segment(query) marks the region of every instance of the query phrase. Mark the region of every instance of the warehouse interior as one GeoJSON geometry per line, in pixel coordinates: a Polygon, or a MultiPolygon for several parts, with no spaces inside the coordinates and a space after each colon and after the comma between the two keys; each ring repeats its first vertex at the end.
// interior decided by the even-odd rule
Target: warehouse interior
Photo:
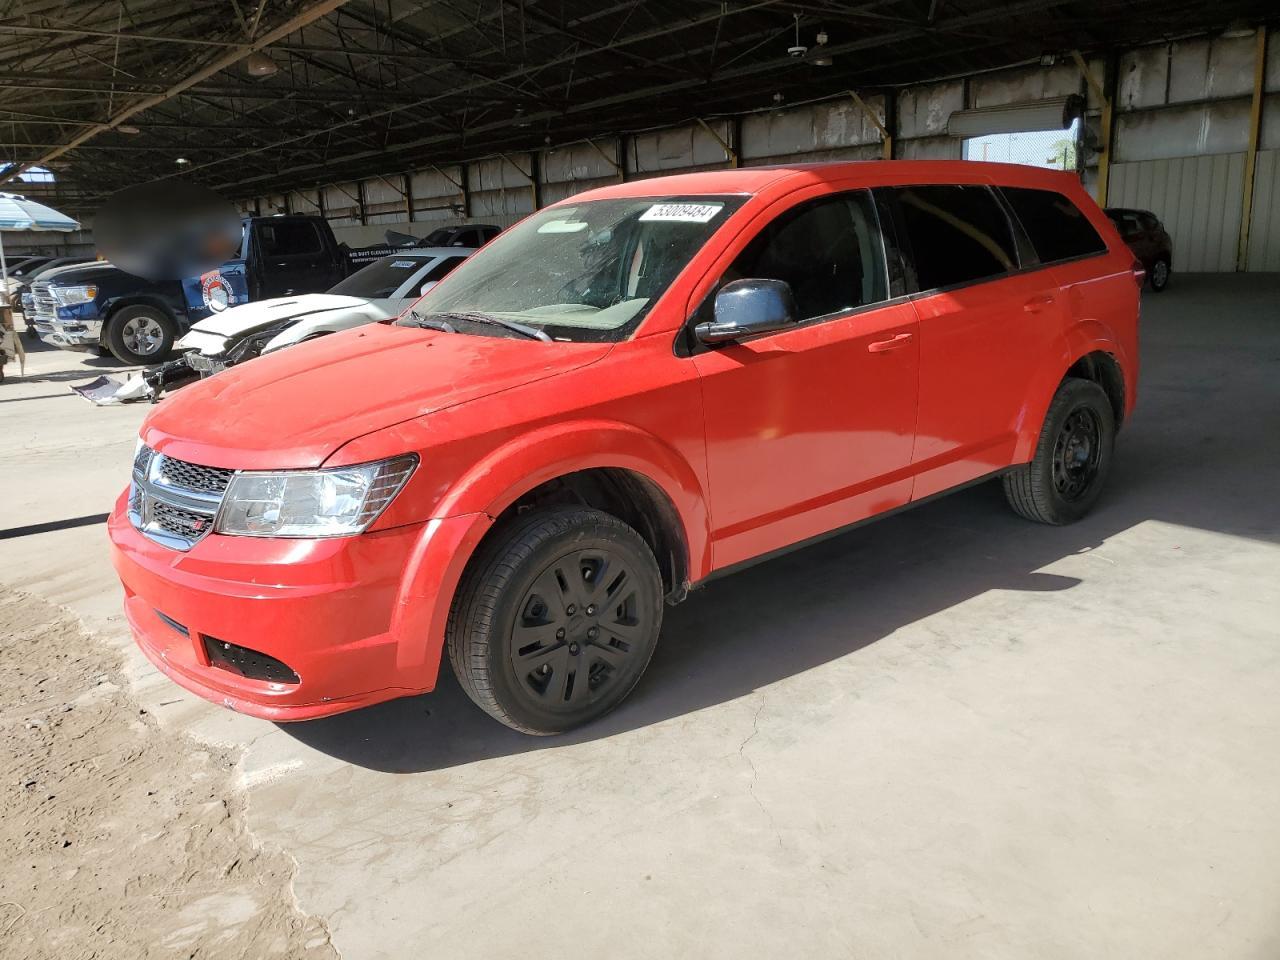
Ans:
{"type": "Polygon", "coordinates": [[[1170,289],[1141,294],[1142,381],[1136,413],[1119,435],[1112,487],[1096,513],[1073,527],[1025,527],[982,484],[710,584],[667,613],[662,642],[635,697],[598,724],[560,737],[524,738],[478,714],[450,675],[435,692],[301,724],[268,724],[187,694],[137,652],[104,531],[152,404],[89,405],[74,387],[139,372],[104,351],[69,351],[14,330],[1,385],[0,646],[8,826],[0,838],[0,936],[19,956],[400,957],[428,952],[467,957],[893,957],[1274,956],[1280,953],[1280,706],[1280,576],[1280,50],[1277,9],[1262,0],[598,0],[16,0],[0,13],[0,188],[76,219],[71,232],[5,231],[4,257],[98,258],[95,217],[111,196],[140,185],[178,183],[208,188],[248,218],[322,217],[343,248],[371,250],[453,226],[502,228],[588,189],[682,173],[843,161],[993,160],[1071,172],[1100,207],[1153,213],[1172,243],[1170,289]]]}
{"type": "MultiPolygon", "coordinates": [[[[1107,3],[917,4],[904,3],[709,3],[691,12],[671,3],[571,4],[397,4],[353,3],[305,6],[202,4],[178,16],[165,4],[97,5],[77,11],[74,24],[36,8],[6,24],[2,42],[10,68],[5,98],[9,127],[7,180],[29,165],[52,171],[53,182],[24,182],[23,189],[74,215],[92,212],[106,195],[142,180],[189,178],[206,184],[250,212],[322,213],[351,244],[376,242],[388,226],[419,236],[442,222],[481,220],[504,226],[545,205],[600,184],[691,170],[829,160],[962,158],[965,140],[947,132],[951,115],[1078,95],[1085,101],[1075,164],[1102,205],[1149,208],[1166,222],[1177,242],[1180,270],[1280,270],[1280,227],[1275,218],[1280,163],[1280,45],[1267,42],[1264,3],[1107,3]]],[[[54,249],[89,250],[93,239],[82,233],[54,249]]]]}

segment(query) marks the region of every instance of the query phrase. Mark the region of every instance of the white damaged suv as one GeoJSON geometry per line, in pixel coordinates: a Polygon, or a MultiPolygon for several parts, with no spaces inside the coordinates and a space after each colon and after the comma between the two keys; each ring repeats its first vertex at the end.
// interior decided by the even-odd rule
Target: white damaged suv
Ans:
{"type": "Polygon", "coordinates": [[[251,359],[311,339],[396,316],[476,251],[472,248],[454,247],[409,248],[379,259],[336,284],[325,293],[281,297],[237,306],[199,321],[174,345],[182,357],[149,369],[123,387],[118,399],[140,399],[148,393],[154,401],[165,388],[198,377],[202,378],[251,359]]]}

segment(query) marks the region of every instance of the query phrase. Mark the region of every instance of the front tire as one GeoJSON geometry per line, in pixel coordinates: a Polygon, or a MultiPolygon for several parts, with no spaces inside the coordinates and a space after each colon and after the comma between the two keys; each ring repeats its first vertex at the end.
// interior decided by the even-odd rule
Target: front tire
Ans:
{"type": "Polygon", "coordinates": [[[1079,378],[1066,378],[1059,387],[1048,409],[1032,462],[1014,468],[1003,476],[1004,492],[1012,509],[1026,519],[1055,526],[1076,522],[1087,514],[1099,497],[1111,467],[1116,429],[1114,413],[1107,395],[1097,383],[1079,378]]]}
{"type": "Polygon", "coordinates": [[[535,736],[560,733],[602,717],[623,701],[639,681],[656,647],[664,608],[660,571],[649,547],[634,529],[611,515],[584,506],[539,509],[516,518],[505,530],[496,531],[473,561],[455,596],[447,629],[448,654],[461,685],[474,702],[501,723],[535,736]]]}
{"type": "Polygon", "coordinates": [[[105,337],[105,342],[111,353],[119,360],[130,365],[147,365],[163,361],[172,350],[176,333],[173,319],[157,308],[143,305],[124,307],[110,318],[105,337]]]}

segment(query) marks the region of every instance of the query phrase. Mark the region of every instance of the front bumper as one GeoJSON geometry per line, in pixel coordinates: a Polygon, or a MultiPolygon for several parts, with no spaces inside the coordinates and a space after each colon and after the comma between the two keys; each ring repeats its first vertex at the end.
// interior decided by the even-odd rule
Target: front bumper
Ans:
{"type": "Polygon", "coordinates": [[[231,364],[223,357],[215,357],[207,356],[197,351],[188,351],[182,358],[185,363],[202,378],[211,376],[226,369],[231,364]]]}
{"type": "Polygon", "coordinates": [[[99,344],[101,339],[102,320],[88,320],[66,321],[37,315],[32,322],[41,341],[63,348],[85,347],[99,344]]]}
{"type": "Polygon", "coordinates": [[[440,651],[432,664],[407,654],[401,640],[421,640],[419,632],[403,630],[405,598],[402,580],[424,532],[421,524],[345,538],[294,540],[208,535],[186,554],[170,550],[142,536],[127,519],[123,495],[108,522],[113,561],[125,589],[125,611],[139,646],[154,665],[180,685],[202,697],[239,712],[278,722],[311,719],[433,689],[440,651]],[[211,663],[204,641],[206,637],[234,644],[282,661],[298,675],[298,683],[252,679],[211,663]]]}

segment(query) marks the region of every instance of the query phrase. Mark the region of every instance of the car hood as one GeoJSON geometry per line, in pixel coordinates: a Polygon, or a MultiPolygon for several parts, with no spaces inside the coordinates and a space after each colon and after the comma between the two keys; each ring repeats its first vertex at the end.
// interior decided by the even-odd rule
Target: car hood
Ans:
{"type": "Polygon", "coordinates": [[[176,458],[211,466],[246,469],[287,469],[319,466],[345,443],[371,432],[499,392],[560,375],[599,360],[610,351],[612,344],[544,342],[513,338],[441,333],[387,324],[374,324],[310,341],[231,368],[181,390],[162,401],[148,417],[141,434],[149,446],[176,458]]]}
{"type": "Polygon", "coordinates": [[[283,297],[254,302],[230,308],[203,319],[192,326],[191,330],[200,333],[229,337],[243,334],[309,313],[339,309],[349,309],[363,306],[369,302],[363,298],[325,294],[309,294],[297,296],[283,297]]]}
{"type": "Polygon", "coordinates": [[[67,264],[35,272],[21,279],[23,283],[54,282],[62,286],[93,282],[108,274],[130,276],[108,262],[93,262],[91,263],[67,264]]]}

